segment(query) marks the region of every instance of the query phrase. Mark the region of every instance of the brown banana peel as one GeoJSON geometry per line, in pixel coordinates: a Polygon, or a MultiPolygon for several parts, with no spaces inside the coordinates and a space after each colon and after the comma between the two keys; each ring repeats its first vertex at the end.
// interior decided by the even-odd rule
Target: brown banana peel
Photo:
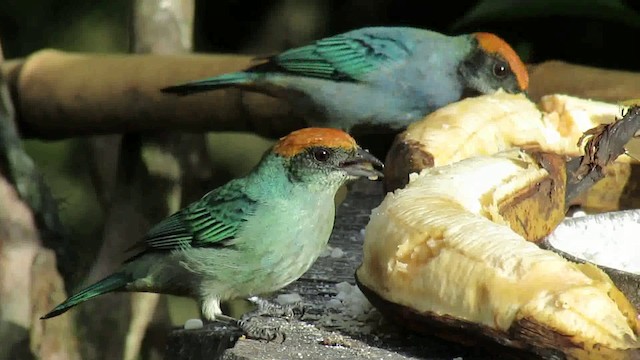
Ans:
{"type": "MultiPolygon", "coordinates": [[[[530,241],[548,229],[531,230],[528,219],[545,217],[546,226],[555,227],[563,218],[564,199],[565,183],[564,156],[554,154],[512,149],[494,154],[465,159],[414,173],[405,187],[387,195],[381,204],[374,209],[365,231],[363,262],[356,272],[358,285],[374,305],[384,313],[410,327],[467,343],[488,343],[538,356],[577,359],[629,359],[640,357],[639,324],[636,310],[605,273],[595,266],[570,262],[554,252],[542,249],[530,241]],[[546,197],[535,198],[543,187],[546,197]]],[[[568,147],[571,142],[558,136],[556,144],[568,147]]],[[[450,159],[460,156],[452,153],[450,159]]]]}
{"type": "MultiPolygon", "coordinates": [[[[579,142],[583,133],[602,124],[611,123],[621,116],[627,105],[607,103],[558,94],[543,96],[538,104],[532,102],[523,94],[510,94],[500,91],[494,94],[468,98],[441,108],[418,122],[412,124],[395,139],[385,161],[385,186],[389,190],[403,187],[407,182],[408,174],[430,167],[436,167],[449,164],[474,156],[488,155],[514,148],[533,148],[570,157],[582,156],[584,152],[579,142]]],[[[624,154],[606,168],[607,177],[571,204],[579,205],[591,212],[611,211],[640,205],[640,189],[630,180],[633,172],[638,172],[638,160],[624,154]]],[[[630,149],[638,146],[639,140],[635,139],[628,144],[630,149]]]]}

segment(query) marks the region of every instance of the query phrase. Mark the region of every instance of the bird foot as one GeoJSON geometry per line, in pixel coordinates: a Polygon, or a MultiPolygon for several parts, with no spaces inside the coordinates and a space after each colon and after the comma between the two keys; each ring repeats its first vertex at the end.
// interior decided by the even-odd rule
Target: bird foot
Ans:
{"type": "Polygon", "coordinates": [[[268,342],[273,341],[279,338],[281,339],[281,343],[285,341],[286,337],[285,333],[281,331],[280,326],[270,325],[260,321],[259,317],[243,318],[244,319],[238,320],[237,325],[244,333],[246,338],[257,340],[264,340],[268,342]]]}
{"type": "Polygon", "coordinates": [[[272,341],[278,338],[281,338],[283,343],[286,337],[284,333],[280,330],[280,326],[277,326],[269,324],[267,318],[259,315],[250,315],[246,314],[241,317],[241,319],[236,319],[226,315],[220,314],[216,316],[215,320],[205,320],[206,324],[217,322],[237,327],[242,332],[245,337],[250,339],[272,341]]]}
{"type": "Polygon", "coordinates": [[[256,306],[255,310],[245,313],[237,323],[239,327],[243,330],[247,338],[270,341],[280,338],[283,343],[286,339],[286,335],[280,328],[280,326],[269,324],[276,322],[275,319],[283,319],[287,320],[296,319],[301,319],[304,314],[304,307],[302,302],[298,302],[286,305],[281,305],[256,296],[247,299],[256,306]]]}
{"type": "Polygon", "coordinates": [[[255,296],[248,299],[251,302],[256,306],[256,309],[246,314],[247,317],[260,316],[268,316],[288,319],[296,319],[300,320],[305,314],[305,309],[302,302],[298,302],[285,305],[281,305],[255,296]]]}

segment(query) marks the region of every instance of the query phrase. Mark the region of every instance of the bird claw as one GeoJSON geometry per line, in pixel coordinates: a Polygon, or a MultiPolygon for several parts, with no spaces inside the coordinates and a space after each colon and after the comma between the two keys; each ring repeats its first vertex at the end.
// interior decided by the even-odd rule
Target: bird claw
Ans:
{"type": "Polygon", "coordinates": [[[303,303],[301,302],[297,302],[295,303],[289,304],[283,307],[285,315],[283,316],[288,319],[292,319],[301,320],[305,314],[305,308],[303,303]]]}
{"type": "Polygon", "coordinates": [[[295,319],[299,320],[304,316],[305,312],[304,304],[300,302],[284,305],[285,306],[257,297],[253,297],[248,300],[256,305],[256,309],[246,314],[248,316],[268,316],[288,319],[295,319]]]}
{"type": "Polygon", "coordinates": [[[281,344],[285,341],[286,337],[285,333],[281,331],[279,326],[272,326],[259,323],[255,321],[255,316],[250,318],[245,318],[238,320],[237,324],[240,329],[244,332],[246,338],[250,339],[259,340],[264,340],[268,342],[281,338],[281,344]]]}
{"type": "Polygon", "coordinates": [[[301,319],[305,313],[305,309],[302,302],[298,302],[286,305],[281,305],[255,296],[247,299],[256,306],[256,309],[246,313],[237,322],[237,326],[244,332],[246,337],[251,339],[260,340],[272,341],[278,338],[282,338],[281,342],[285,342],[286,334],[277,326],[265,324],[265,321],[260,321],[259,318],[279,318],[287,320],[296,319],[301,319]]]}

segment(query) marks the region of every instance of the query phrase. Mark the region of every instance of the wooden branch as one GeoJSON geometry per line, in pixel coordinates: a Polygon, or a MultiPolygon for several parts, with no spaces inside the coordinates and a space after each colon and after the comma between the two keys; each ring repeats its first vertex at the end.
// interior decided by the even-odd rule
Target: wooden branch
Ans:
{"type": "Polygon", "coordinates": [[[55,139],[79,136],[137,131],[202,131],[206,130],[229,131],[247,131],[270,137],[280,136],[303,125],[302,121],[292,116],[289,108],[283,102],[261,94],[243,92],[233,89],[210,92],[186,97],[164,94],[159,91],[162,87],[185,81],[243,69],[251,64],[251,56],[232,55],[107,55],[68,53],[52,50],[44,50],[33,54],[18,65],[14,63],[1,69],[10,81],[23,136],[47,139],[55,139]]]}
{"type": "MultiPolygon", "coordinates": [[[[139,54],[153,53],[160,54],[174,54],[189,53],[192,49],[193,26],[195,5],[194,0],[168,0],[162,1],[134,0],[131,19],[130,42],[132,52],[139,54]]],[[[200,143],[194,139],[189,145],[184,146],[185,139],[180,131],[169,134],[159,135],[150,134],[142,135],[141,153],[154,149],[162,149],[163,155],[155,151],[155,157],[129,158],[129,162],[138,162],[147,168],[151,177],[145,180],[143,186],[151,186],[168,181],[167,187],[154,195],[167,205],[160,211],[148,211],[144,213],[151,222],[156,222],[176,211],[182,206],[182,195],[181,178],[190,176],[185,171],[185,156],[181,156],[184,151],[192,150],[199,161],[202,157],[196,146],[200,143]],[[178,168],[173,171],[168,171],[167,160],[178,168]],[[164,165],[154,166],[158,161],[164,165]],[[168,157],[165,161],[157,157],[168,157]]],[[[139,358],[147,330],[150,326],[155,314],[159,314],[156,326],[166,329],[169,324],[166,300],[159,306],[161,295],[148,293],[134,293],[131,297],[132,314],[124,348],[123,360],[134,360],[139,358]]],[[[154,344],[147,341],[147,348],[155,347],[160,351],[165,349],[165,341],[154,344]]],[[[127,143],[134,134],[123,135],[122,142],[127,143]]],[[[146,197],[142,191],[136,195],[142,203],[146,197]]],[[[204,134],[193,134],[192,137],[201,138],[204,144],[204,134]]],[[[210,164],[197,164],[210,168],[210,164]]],[[[127,166],[122,161],[121,166],[127,166]]]]}
{"type": "Polygon", "coordinates": [[[0,348],[0,359],[68,359],[72,360],[80,359],[74,328],[69,318],[62,318],[46,324],[39,320],[40,316],[66,297],[63,280],[56,270],[56,260],[53,251],[41,246],[41,239],[31,209],[19,196],[16,190],[4,177],[0,176],[0,245],[0,337],[2,341],[0,348]]]}
{"type": "MultiPolygon", "coordinates": [[[[284,102],[265,95],[232,89],[215,91],[184,97],[160,93],[159,88],[185,81],[243,69],[251,64],[252,56],[216,54],[152,55],[105,55],[62,52],[48,49],[40,51],[23,60],[14,60],[2,66],[2,71],[9,79],[17,108],[23,136],[52,139],[89,135],[144,131],[180,130],[191,131],[246,131],[269,137],[278,137],[304,125],[304,121],[292,114],[290,108],[284,102]]],[[[530,66],[531,77],[529,94],[535,101],[545,94],[560,93],[608,101],[617,101],[640,97],[640,73],[595,68],[555,61],[530,66]]],[[[161,45],[158,51],[165,51],[161,45]]]]}
{"type": "Polygon", "coordinates": [[[243,334],[237,329],[216,324],[194,330],[174,329],[167,340],[167,350],[164,355],[164,359],[169,360],[190,360],[209,359],[216,360],[221,359],[222,355],[226,349],[231,348],[235,345],[238,339],[243,334]]]}
{"type": "MultiPolygon", "coordinates": [[[[43,178],[30,156],[25,151],[16,126],[15,108],[11,100],[5,77],[0,73],[0,166],[4,175],[10,180],[23,201],[27,203],[33,213],[44,245],[54,250],[58,259],[58,268],[65,280],[69,280],[76,262],[77,256],[71,247],[59,217],[58,206],[43,178]]],[[[0,64],[2,64],[2,53],[0,48],[0,64]]]]}
{"type": "MultiPolygon", "coordinates": [[[[4,79],[0,74],[0,263],[0,337],[2,341],[0,348],[0,359],[25,358],[54,359],[58,358],[79,359],[78,344],[69,318],[45,325],[38,320],[39,316],[65,297],[64,283],[56,268],[56,257],[53,251],[41,246],[46,244],[58,251],[58,261],[70,261],[68,249],[65,245],[56,205],[33,161],[25,151],[15,125],[13,108],[4,79]]],[[[69,264],[61,264],[60,268],[69,269],[69,264]]],[[[2,54],[0,49],[0,64],[2,61],[2,54]]]]}
{"type": "Polygon", "coordinates": [[[634,72],[599,68],[558,61],[547,61],[529,67],[530,79],[530,87],[528,93],[535,103],[544,95],[556,93],[562,93],[579,97],[610,102],[616,102],[624,100],[640,98],[640,73],[634,72]]]}

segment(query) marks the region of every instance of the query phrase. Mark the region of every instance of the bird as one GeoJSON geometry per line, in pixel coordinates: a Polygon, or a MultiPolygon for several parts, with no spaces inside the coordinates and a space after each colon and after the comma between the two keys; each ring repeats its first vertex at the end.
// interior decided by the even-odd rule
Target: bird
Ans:
{"type": "Polygon", "coordinates": [[[243,71],[229,73],[161,88],[161,93],[185,95],[230,87],[235,87],[283,99],[289,103],[293,111],[306,120],[306,125],[338,128],[351,133],[355,127],[367,134],[366,128],[395,132],[405,129],[409,124],[446,105],[466,97],[492,93],[500,88],[509,93],[526,92],[529,80],[526,66],[510,45],[497,35],[485,32],[450,35],[424,29],[409,27],[365,27],[329,37],[270,56],[254,58],[254,64],[243,71]]]}
{"type": "Polygon", "coordinates": [[[154,226],[129,249],[134,252],[114,273],[72,295],[40,319],[48,319],[64,313],[78,304],[109,292],[149,292],[191,297],[199,302],[202,316],[208,321],[233,319],[223,314],[219,302],[277,291],[302,276],[325,249],[332,231],[335,218],[334,196],[341,186],[362,177],[374,180],[382,177],[383,163],[358,145],[353,137],[339,129],[329,128],[301,128],[281,138],[268,150],[248,175],[234,179],[206,194],[200,199],[179,210],[154,226]]]}

